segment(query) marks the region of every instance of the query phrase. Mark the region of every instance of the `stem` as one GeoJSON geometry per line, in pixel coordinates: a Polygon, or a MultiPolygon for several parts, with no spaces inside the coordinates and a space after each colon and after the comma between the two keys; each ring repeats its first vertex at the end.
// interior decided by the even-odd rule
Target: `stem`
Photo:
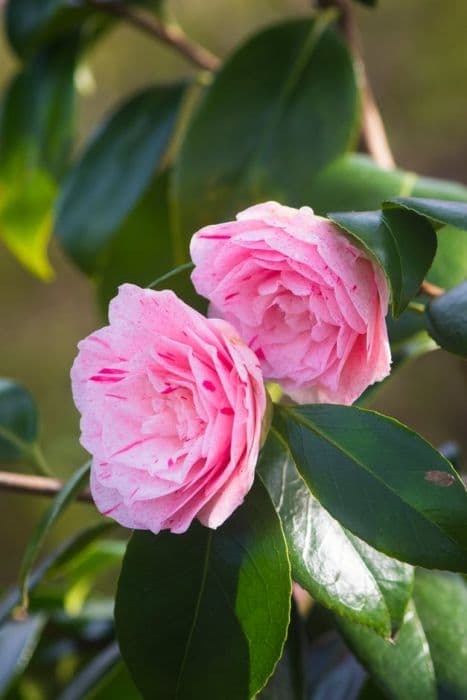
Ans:
{"type": "Polygon", "coordinates": [[[420,290],[420,294],[426,294],[431,297],[435,298],[440,296],[445,293],[445,289],[431,283],[426,280],[424,280],[421,285],[420,290]]]}
{"type": "MultiPolygon", "coordinates": [[[[55,496],[63,487],[64,483],[58,479],[48,477],[27,475],[10,472],[0,471],[0,490],[44,496],[55,496]]],[[[83,502],[92,503],[91,492],[87,489],[77,496],[77,500],[83,502]]]]}
{"type": "Polygon", "coordinates": [[[354,57],[361,85],[362,97],[362,139],[366,150],[380,167],[387,169],[395,168],[395,161],[390,147],[381,115],[377,106],[367,73],[362,53],[360,40],[351,5],[351,0],[317,0],[317,5],[322,8],[337,7],[340,13],[339,26],[351,49],[354,57]]]}
{"type": "Polygon", "coordinates": [[[168,25],[161,22],[158,18],[146,11],[129,6],[119,0],[84,0],[90,5],[103,12],[123,19],[133,26],[167,44],[195,65],[209,71],[216,71],[220,65],[220,59],[207,49],[190,39],[178,25],[168,25]]]}

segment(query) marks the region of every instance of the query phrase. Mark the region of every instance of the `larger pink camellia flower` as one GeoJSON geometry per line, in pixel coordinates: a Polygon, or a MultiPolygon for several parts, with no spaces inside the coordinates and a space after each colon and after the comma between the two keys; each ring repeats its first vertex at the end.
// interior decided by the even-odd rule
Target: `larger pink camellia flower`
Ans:
{"type": "Polygon", "coordinates": [[[192,237],[191,252],[195,267],[191,277],[198,293],[210,300],[209,316],[224,318],[233,325],[258,356],[265,378],[279,383],[292,398],[301,403],[310,402],[353,403],[368,386],[388,375],[391,361],[385,319],[388,307],[388,286],[382,271],[362,250],[353,245],[331,221],[315,215],[310,208],[293,209],[274,202],[254,206],[237,215],[236,221],[204,227],[192,237]]]}
{"type": "Polygon", "coordinates": [[[93,456],[91,475],[92,495],[100,511],[127,527],[158,532],[165,528],[177,533],[184,532],[195,517],[204,525],[215,529],[240,505],[253,482],[266,403],[266,396],[257,357],[239,338],[235,330],[225,321],[207,319],[185,304],[171,291],[156,292],[125,283],[109,306],[109,325],[95,332],[79,343],[79,352],[71,372],[74,400],[81,414],[81,443],[93,456]]]}

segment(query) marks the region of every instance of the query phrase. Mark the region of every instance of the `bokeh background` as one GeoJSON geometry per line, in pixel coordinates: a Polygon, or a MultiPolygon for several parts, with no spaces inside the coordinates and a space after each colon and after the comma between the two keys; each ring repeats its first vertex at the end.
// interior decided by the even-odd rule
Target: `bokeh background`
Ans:
{"type": "MultiPolygon", "coordinates": [[[[398,165],[422,174],[456,179],[467,184],[467,54],[465,40],[467,25],[467,3],[463,0],[380,0],[378,10],[356,9],[368,70],[398,165]]],[[[51,257],[56,273],[54,281],[44,285],[25,272],[2,246],[0,250],[0,375],[17,379],[30,388],[39,405],[42,423],[42,441],[46,457],[58,475],[65,477],[87,458],[78,443],[78,416],[71,401],[69,373],[78,340],[102,323],[89,282],[67,262],[57,245],[52,245],[51,257]]],[[[132,29],[120,27],[107,36],[88,57],[78,74],[80,92],[78,119],[79,148],[104,115],[124,96],[147,84],[191,74],[191,67],[174,53],[132,29]]],[[[373,405],[413,427],[436,445],[454,438],[467,455],[467,364],[440,351],[425,356],[404,367],[379,393],[373,405]]],[[[309,11],[310,1],[297,0],[170,0],[171,8],[187,32],[221,56],[260,26],[309,11]]],[[[46,505],[46,499],[0,493],[0,588],[14,581],[23,546],[46,505]]],[[[91,507],[75,505],[55,529],[55,540],[59,540],[77,524],[97,519],[91,507]]],[[[8,50],[2,33],[0,37],[0,84],[3,88],[15,70],[15,59],[8,50]]],[[[11,467],[29,472],[29,465],[19,463],[11,467]]]]}

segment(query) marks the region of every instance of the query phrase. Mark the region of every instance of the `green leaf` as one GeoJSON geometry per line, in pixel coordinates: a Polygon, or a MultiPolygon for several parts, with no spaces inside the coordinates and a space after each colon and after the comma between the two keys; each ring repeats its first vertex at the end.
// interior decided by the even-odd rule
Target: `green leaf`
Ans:
{"type": "Polygon", "coordinates": [[[46,280],[52,277],[52,269],[47,257],[47,246],[52,230],[52,212],[56,191],[56,178],[62,174],[67,162],[73,127],[74,90],[73,77],[76,59],[76,42],[71,42],[50,47],[35,56],[33,61],[17,74],[6,91],[0,122],[0,238],[24,266],[40,278],[46,280]]]}
{"type": "Polygon", "coordinates": [[[18,459],[25,452],[29,451],[37,439],[38,433],[38,420],[36,404],[30,392],[20,384],[5,378],[0,378],[0,460],[4,462],[18,459]]]}
{"type": "Polygon", "coordinates": [[[330,405],[309,405],[311,406],[278,407],[276,413],[277,427],[287,441],[298,469],[311,491],[326,509],[345,527],[377,549],[403,561],[428,567],[467,572],[467,494],[464,484],[449,462],[418,435],[393,419],[361,408],[330,405]]]}
{"type": "Polygon", "coordinates": [[[429,281],[443,288],[448,289],[459,284],[465,280],[467,273],[467,237],[466,232],[460,229],[449,226],[445,226],[437,231],[438,244],[436,256],[432,266],[427,275],[429,281]]]}
{"type": "Polygon", "coordinates": [[[436,235],[431,225],[426,219],[411,212],[391,208],[383,211],[367,212],[334,213],[330,215],[331,220],[338,224],[374,257],[384,270],[390,284],[393,314],[398,317],[417,292],[433,260],[436,250],[436,235]]]}
{"type": "Polygon", "coordinates": [[[394,642],[390,642],[382,639],[372,631],[362,626],[356,625],[342,618],[337,619],[339,626],[349,646],[370,673],[373,679],[383,690],[387,698],[395,700],[436,700],[437,696],[434,670],[429,647],[414,604],[410,603],[404,618],[404,622],[394,642]]]}
{"type": "Polygon", "coordinates": [[[438,572],[431,572],[419,570],[416,577],[414,597],[420,619],[423,625],[431,653],[440,690],[448,693],[451,700],[463,700],[467,695],[467,588],[465,580],[460,576],[438,572]]]}
{"type": "Polygon", "coordinates": [[[450,225],[467,231],[467,203],[463,202],[446,201],[438,199],[410,198],[406,198],[402,197],[389,200],[386,204],[389,206],[394,205],[404,208],[410,211],[428,218],[439,224],[450,225]]]}
{"type": "Polygon", "coordinates": [[[349,153],[337,159],[315,174],[305,200],[318,214],[326,215],[330,211],[367,211],[379,208],[382,202],[392,198],[412,195],[416,197],[434,197],[451,200],[467,201],[467,188],[455,182],[440,180],[419,176],[414,173],[397,169],[389,170],[380,167],[368,156],[357,153],[349,153]]]}
{"type": "Polygon", "coordinates": [[[67,507],[82,489],[87,480],[89,475],[90,463],[88,462],[78,469],[65,484],[61,490],[55,497],[36,528],[26,547],[20,567],[19,582],[23,606],[27,608],[29,579],[32,567],[43,544],[51,529],[67,507]]]}
{"type": "Polygon", "coordinates": [[[372,7],[376,7],[377,3],[377,0],[355,0],[363,4],[372,7]]]}
{"type": "Polygon", "coordinates": [[[289,620],[291,581],[286,547],[278,518],[263,486],[257,481],[241,507],[215,532],[194,523],[184,535],[174,535],[164,532],[156,536],[148,532],[136,532],[131,538],[123,564],[116,600],[116,628],[122,655],[143,697],[215,700],[237,700],[254,696],[265,684],[281,655],[289,620]]]}
{"type": "Polygon", "coordinates": [[[431,336],[442,348],[467,359],[467,282],[464,282],[429,303],[426,313],[428,330],[431,336]]]}
{"type": "Polygon", "coordinates": [[[154,279],[155,275],[164,273],[175,265],[174,254],[171,244],[171,232],[169,219],[167,198],[168,176],[166,172],[155,177],[148,189],[96,259],[96,271],[94,276],[97,286],[99,301],[104,309],[116,294],[119,285],[124,282],[130,282],[145,287],[154,279]]]}
{"type": "Polygon", "coordinates": [[[109,301],[116,293],[119,283],[128,282],[159,289],[173,289],[177,295],[194,308],[205,314],[207,310],[207,301],[195,293],[191,280],[192,263],[186,263],[174,269],[176,257],[176,246],[173,236],[173,230],[170,224],[167,197],[168,177],[166,172],[156,177],[148,190],[103,251],[97,262],[98,271],[94,275],[97,285],[99,300],[105,310],[109,301]]]}
{"type": "MultiPolygon", "coordinates": [[[[7,36],[11,45],[21,58],[29,55],[42,45],[72,30],[81,30],[83,40],[93,37],[115,21],[116,17],[106,12],[105,8],[101,11],[90,3],[71,0],[22,0],[16,0],[7,3],[5,13],[7,36]]],[[[137,4],[156,9],[162,4],[162,0],[127,0],[126,4],[137,4]]]]}
{"type": "Polygon", "coordinates": [[[400,626],[412,590],[413,572],[411,567],[388,557],[373,549],[344,529],[316,500],[298,473],[289,451],[280,435],[272,428],[261,454],[257,469],[267,488],[280,516],[289,551],[293,578],[319,602],[354,621],[371,627],[384,636],[389,637],[392,630],[400,626]]]}
{"type": "Polygon", "coordinates": [[[312,181],[318,171],[349,148],[357,134],[358,110],[358,93],[352,61],[348,48],[335,31],[328,26],[332,17],[326,13],[322,16],[290,21],[263,30],[238,49],[224,65],[208,90],[188,128],[175,171],[174,192],[175,213],[179,230],[188,238],[198,227],[233,217],[239,210],[255,202],[271,198],[298,207],[307,201],[312,181]]]}
{"type": "Polygon", "coordinates": [[[3,624],[0,628],[0,696],[4,698],[15,681],[26,669],[39,641],[47,619],[42,615],[34,615],[22,621],[10,621],[3,624]]]}
{"type": "Polygon", "coordinates": [[[172,134],[183,93],[184,85],[173,85],[152,87],[141,92],[122,105],[95,134],[79,161],[70,172],[65,182],[58,202],[55,228],[64,248],[78,266],[88,273],[96,271],[96,259],[117,232],[125,218],[147,190],[161,162],[172,134]]]}

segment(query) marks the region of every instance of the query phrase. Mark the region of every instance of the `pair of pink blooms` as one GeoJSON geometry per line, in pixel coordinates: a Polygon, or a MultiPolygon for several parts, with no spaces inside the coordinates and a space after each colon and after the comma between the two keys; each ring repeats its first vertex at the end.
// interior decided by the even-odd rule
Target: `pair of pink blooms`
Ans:
{"type": "Polygon", "coordinates": [[[277,382],[294,401],[350,404],[371,384],[389,374],[390,354],[385,322],[388,303],[388,286],[380,269],[331,222],[315,215],[308,207],[297,210],[271,202],[254,206],[239,214],[234,222],[205,227],[192,237],[191,254],[195,267],[192,278],[196,291],[210,300],[208,320],[168,291],[156,292],[128,284],[122,285],[109,310],[109,325],[83,339],[71,373],[74,398],[81,415],[82,444],[93,456],[91,489],[98,509],[128,528],[185,532],[194,518],[214,529],[224,522],[241,503],[253,482],[267,402],[263,379],[277,382]]]}

